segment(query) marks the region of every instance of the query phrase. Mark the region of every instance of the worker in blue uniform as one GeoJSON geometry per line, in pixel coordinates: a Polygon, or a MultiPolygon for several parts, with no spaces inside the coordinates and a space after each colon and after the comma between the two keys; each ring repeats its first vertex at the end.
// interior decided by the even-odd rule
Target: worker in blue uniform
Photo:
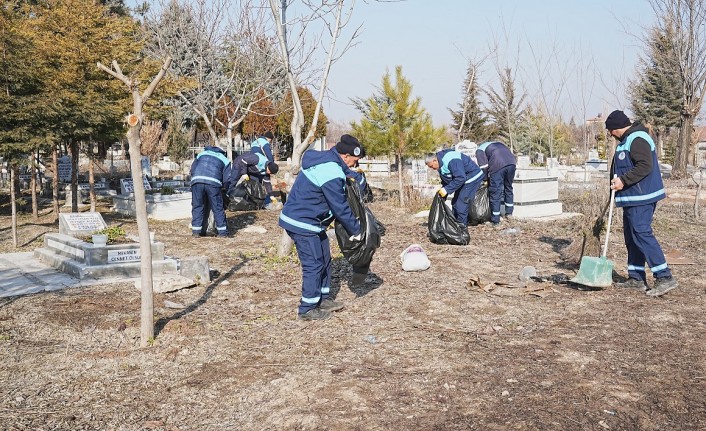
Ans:
{"type": "MultiPolygon", "coordinates": [[[[269,162],[274,162],[274,158],[271,147],[271,143],[273,142],[274,136],[272,132],[268,131],[251,143],[251,150],[252,152],[261,154],[266,157],[269,162]]],[[[273,188],[271,182],[271,178],[269,174],[265,174],[262,179],[263,184],[267,193],[265,204],[276,203],[277,199],[273,195],[273,188]]]]}
{"type": "Polygon", "coordinates": [[[206,146],[204,150],[197,155],[191,167],[192,214],[192,236],[205,236],[208,222],[209,211],[213,211],[215,220],[217,235],[221,237],[227,237],[227,225],[223,200],[222,190],[229,188],[228,180],[231,173],[231,163],[222,149],[215,146],[206,146]]]}
{"type": "Polygon", "coordinates": [[[491,213],[491,223],[496,225],[500,223],[500,217],[501,213],[500,208],[502,202],[504,204],[506,217],[512,216],[514,207],[514,201],[513,184],[516,168],[516,158],[505,144],[499,141],[490,141],[479,145],[476,152],[476,162],[486,175],[489,180],[488,188],[491,213]]]}
{"type": "Polygon", "coordinates": [[[302,158],[302,167],[293,185],[279,217],[279,224],[294,241],[302,269],[302,294],[298,310],[298,317],[303,320],[317,320],[329,318],[332,311],[337,311],[343,308],[343,304],[330,298],[331,278],[331,257],[329,241],[326,230],[334,219],[340,222],[352,239],[362,239],[361,223],[353,214],[347,200],[346,191],[346,174],[359,158],[362,148],[358,140],[351,135],[343,135],[335,147],[327,151],[306,151],[302,158]]]}
{"type": "Polygon", "coordinates": [[[251,177],[263,184],[265,176],[276,174],[279,170],[278,165],[274,162],[269,161],[263,154],[250,151],[241,154],[234,159],[229,181],[231,189],[242,180],[249,181],[251,177]]]}
{"type": "Polygon", "coordinates": [[[442,182],[442,188],[437,192],[444,198],[450,194],[454,194],[452,201],[452,206],[454,217],[461,224],[467,227],[470,206],[473,202],[476,193],[483,179],[483,173],[477,164],[467,155],[453,149],[446,149],[427,155],[425,161],[428,167],[438,171],[442,182]]]}
{"type": "Polygon", "coordinates": [[[625,282],[616,284],[617,287],[631,288],[646,292],[648,296],[657,297],[662,296],[679,285],[672,274],[660,245],[655,237],[651,226],[657,202],[666,196],[659,168],[654,142],[644,126],[638,122],[632,123],[623,111],[615,110],[607,117],[605,125],[611,136],[619,140],[619,144],[616,148],[611,169],[611,189],[615,191],[615,206],[623,208],[623,220],[624,238],[627,249],[628,259],[627,265],[629,279],[625,282]],[[648,289],[645,268],[646,262],[655,278],[653,289],[648,289]]]}

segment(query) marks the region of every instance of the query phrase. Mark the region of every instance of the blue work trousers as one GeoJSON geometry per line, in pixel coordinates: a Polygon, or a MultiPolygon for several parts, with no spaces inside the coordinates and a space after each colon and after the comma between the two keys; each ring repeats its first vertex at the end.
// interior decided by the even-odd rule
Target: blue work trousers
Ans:
{"type": "Polygon", "coordinates": [[[500,219],[500,209],[501,203],[504,203],[505,209],[505,215],[512,215],[514,207],[513,180],[515,175],[516,165],[509,165],[490,175],[489,190],[489,195],[491,214],[491,223],[499,223],[500,219]]]}
{"type": "Polygon", "coordinates": [[[303,234],[287,231],[287,234],[293,239],[302,269],[302,295],[298,310],[298,314],[303,314],[319,305],[321,301],[328,298],[330,294],[331,274],[331,257],[329,241],[325,231],[319,233],[303,234]]]}
{"type": "Polygon", "coordinates": [[[458,190],[454,194],[452,201],[452,208],[455,219],[464,226],[468,226],[469,210],[475,198],[475,195],[482,181],[482,176],[478,179],[470,183],[466,183],[458,190]]]}
{"type": "Polygon", "coordinates": [[[656,203],[651,204],[623,207],[624,238],[628,254],[628,274],[630,278],[646,281],[645,263],[647,263],[655,278],[671,277],[671,272],[668,266],[662,249],[655,237],[651,226],[655,209],[656,203]]]}
{"type": "Polygon", "coordinates": [[[209,211],[213,211],[217,231],[218,235],[223,236],[227,235],[227,225],[222,195],[220,186],[201,183],[191,185],[192,197],[192,223],[191,225],[192,233],[205,234],[209,215],[209,211]]]}

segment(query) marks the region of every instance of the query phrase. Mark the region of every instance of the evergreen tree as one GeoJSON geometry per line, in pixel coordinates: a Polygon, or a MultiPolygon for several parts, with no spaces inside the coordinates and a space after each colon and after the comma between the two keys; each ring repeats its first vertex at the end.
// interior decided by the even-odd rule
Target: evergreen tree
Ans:
{"type": "Polygon", "coordinates": [[[477,78],[478,66],[470,61],[463,87],[463,95],[462,102],[458,105],[459,111],[449,110],[452,116],[453,126],[457,132],[458,138],[460,141],[468,139],[472,141],[481,142],[485,141],[491,137],[494,133],[493,128],[488,125],[488,119],[482,108],[479,98],[481,91],[478,85],[477,78]]]}
{"type": "Polygon", "coordinates": [[[674,50],[673,40],[674,34],[668,27],[665,33],[658,28],[654,28],[649,32],[647,52],[638,65],[638,77],[630,83],[629,96],[632,111],[637,119],[641,120],[650,126],[656,138],[658,149],[658,155],[663,156],[662,152],[665,133],[672,127],[678,127],[680,123],[680,116],[682,101],[682,81],[679,72],[679,63],[674,50]]]}
{"type": "Polygon", "coordinates": [[[488,95],[490,107],[487,111],[493,122],[498,135],[505,141],[514,153],[519,125],[522,120],[522,107],[526,95],[524,94],[517,98],[515,92],[515,79],[510,68],[505,68],[503,73],[499,74],[500,82],[500,87],[499,92],[492,88],[485,93],[488,95]]]}
{"type": "Polygon", "coordinates": [[[363,115],[360,124],[352,123],[353,134],[364,144],[367,153],[372,155],[383,154],[396,157],[398,164],[398,175],[401,206],[405,205],[404,195],[403,164],[404,158],[412,156],[418,156],[431,151],[449,140],[445,128],[435,128],[430,115],[421,106],[421,101],[420,97],[412,98],[412,84],[403,76],[401,66],[396,66],[394,82],[389,72],[384,75],[379,93],[358,103],[359,109],[363,115]]]}

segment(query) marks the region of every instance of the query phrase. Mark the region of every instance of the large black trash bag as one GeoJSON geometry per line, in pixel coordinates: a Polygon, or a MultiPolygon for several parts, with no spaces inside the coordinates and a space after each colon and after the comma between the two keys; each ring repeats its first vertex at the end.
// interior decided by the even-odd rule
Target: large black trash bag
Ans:
{"type": "Polygon", "coordinates": [[[362,191],[361,190],[362,199],[364,203],[368,203],[373,202],[374,198],[374,196],[371,188],[367,180],[365,173],[361,172],[360,175],[363,177],[365,185],[362,191]]]}
{"type": "Polygon", "coordinates": [[[469,225],[474,226],[490,221],[491,217],[491,212],[489,202],[489,194],[486,182],[482,182],[475,195],[474,199],[469,208],[469,225]]]}
{"type": "Polygon", "coordinates": [[[342,253],[348,262],[355,267],[365,267],[369,265],[377,248],[381,245],[381,236],[377,226],[385,227],[379,223],[371,211],[364,205],[362,195],[358,184],[354,182],[348,182],[346,189],[348,203],[355,217],[360,221],[362,233],[361,240],[351,240],[350,235],[339,221],[335,221],[335,230],[337,241],[342,253]]]}
{"type": "Polygon", "coordinates": [[[231,188],[228,196],[230,200],[228,209],[232,211],[244,211],[255,210],[263,208],[266,195],[266,192],[263,185],[258,181],[254,179],[249,179],[251,180],[243,181],[231,188]]]}
{"type": "Polygon", "coordinates": [[[457,222],[450,208],[445,204],[445,200],[437,193],[434,198],[430,211],[428,221],[428,236],[432,242],[437,244],[466,245],[470,243],[470,237],[467,228],[463,225],[457,222]]]}

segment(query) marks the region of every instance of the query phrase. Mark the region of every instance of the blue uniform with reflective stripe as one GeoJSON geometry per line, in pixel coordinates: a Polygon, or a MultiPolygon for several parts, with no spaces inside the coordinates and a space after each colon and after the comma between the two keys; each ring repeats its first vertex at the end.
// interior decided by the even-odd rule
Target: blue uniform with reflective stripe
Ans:
{"type": "Polygon", "coordinates": [[[468,216],[470,207],[483,178],[483,173],[475,162],[467,155],[452,149],[445,149],[436,154],[439,165],[439,173],[443,187],[448,194],[455,193],[452,202],[452,206],[455,219],[460,223],[464,225],[468,225],[468,216]]]}
{"type": "Polygon", "coordinates": [[[279,218],[279,224],[294,241],[302,268],[302,295],[298,312],[302,314],[314,308],[324,299],[328,298],[330,287],[331,258],[328,238],[326,234],[326,229],[334,219],[340,221],[351,236],[359,234],[361,229],[360,223],[354,216],[348,204],[345,191],[347,167],[335,149],[323,152],[311,150],[305,152],[302,159],[302,168],[292,187],[279,218]]]}
{"type": "Polygon", "coordinates": [[[202,152],[198,154],[191,167],[192,214],[191,233],[206,235],[209,211],[213,211],[217,231],[219,235],[223,236],[227,235],[227,224],[221,188],[228,189],[231,172],[231,164],[223,150],[217,147],[207,146],[202,152]]]}
{"type": "Polygon", "coordinates": [[[635,167],[630,152],[636,138],[641,138],[650,146],[652,161],[652,169],[650,173],[636,183],[616,192],[615,200],[616,206],[623,207],[623,222],[624,238],[628,254],[627,270],[630,278],[646,281],[646,275],[645,264],[647,263],[655,278],[672,277],[660,244],[655,237],[651,226],[656,206],[656,202],[666,197],[659,169],[654,142],[647,132],[639,127],[635,127],[627,130],[620,143],[616,148],[613,163],[613,173],[619,176],[624,175],[635,167]]]}
{"type": "Polygon", "coordinates": [[[504,203],[506,215],[512,215],[514,207],[514,195],[513,184],[516,168],[516,160],[510,149],[501,142],[491,142],[481,143],[476,152],[476,156],[479,167],[486,173],[489,179],[489,185],[488,189],[491,213],[491,222],[495,223],[499,223],[500,219],[500,210],[501,202],[504,203]]]}
{"type": "Polygon", "coordinates": [[[630,156],[630,152],[633,141],[637,138],[641,138],[647,142],[650,146],[652,158],[652,164],[653,168],[648,175],[635,184],[628,186],[623,189],[616,192],[615,199],[616,206],[620,207],[640,205],[656,202],[666,197],[664,188],[659,168],[654,142],[647,132],[639,130],[629,134],[616,148],[615,152],[613,169],[615,174],[621,176],[625,174],[635,166],[630,156]]]}

